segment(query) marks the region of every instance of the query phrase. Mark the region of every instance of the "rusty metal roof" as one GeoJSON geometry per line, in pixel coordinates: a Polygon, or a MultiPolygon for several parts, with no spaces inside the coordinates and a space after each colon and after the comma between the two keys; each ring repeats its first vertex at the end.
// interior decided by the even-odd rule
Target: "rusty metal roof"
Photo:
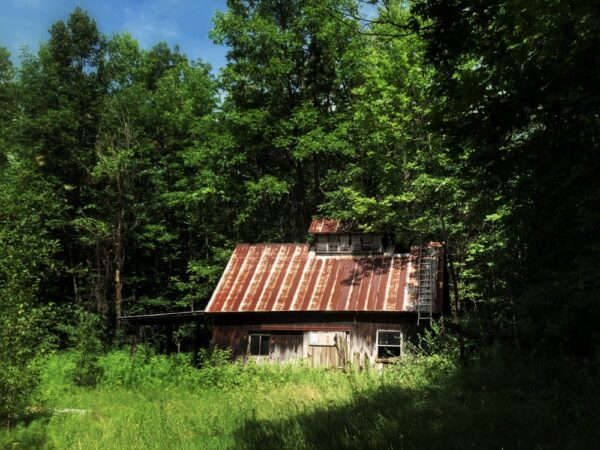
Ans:
{"type": "Polygon", "coordinates": [[[359,231],[357,226],[355,222],[348,220],[342,221],[334,219],[313,219],[309,227],[308,233],[313,234],[327,234],[342,233],[355,232],[359,231]]]}
{"type": "MultiPolygon", "coordinates": [[[[416,308],[419,246],[412,247],[410,254],[356,256],[350,255],[322,255],[310,250],[309,244],[240,244],[235,249],[206,309],[207,313],[293,311],[362,311],[385,312],[414,312],[416,308]]],[[[439,262],[435,283],[436,289],[434,313],[441,312],[442,302],[443,265],[440,258],[442,254],[440,243],[431,243],[427,246],[434,249],[439,262]]]]}

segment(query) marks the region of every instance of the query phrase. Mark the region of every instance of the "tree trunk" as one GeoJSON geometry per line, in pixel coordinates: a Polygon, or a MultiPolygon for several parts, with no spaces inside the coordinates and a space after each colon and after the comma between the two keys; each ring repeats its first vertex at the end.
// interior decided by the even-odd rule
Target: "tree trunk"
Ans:
{"type": "Polygon", "coordinates": [[[460,324],[460,315],[462,307],[458,285],[458,273],[454,265],[453,258],[449,250],[449,239],[446,227],[443,213],[440,207],[440,217],[444,239],[443,245],[445,253],[448,259],[449,269],[453,289],[454,301],[453,316],[457,325],[457,331],[459,343],[459,354],[461,361],[466,362],[466,350],[464,336],[460,324]]]}
{"type": "MultiPolygon", "coordinates": [[[[124,252],[122,238],[122,231],[123,223],[122,218],[124,214],[123,208],[121,208],[121,216],[118,221],[116,229],[115,244],[115,255],[114,259],[115,267],[115,273],[114,277],[115,287],[115,313],[116,317],[120,317],[122,314],[122,279],[124,259],[124,252]]],[[[117,319],[116,327],[119,328],[119,323],[117,319]]]]}

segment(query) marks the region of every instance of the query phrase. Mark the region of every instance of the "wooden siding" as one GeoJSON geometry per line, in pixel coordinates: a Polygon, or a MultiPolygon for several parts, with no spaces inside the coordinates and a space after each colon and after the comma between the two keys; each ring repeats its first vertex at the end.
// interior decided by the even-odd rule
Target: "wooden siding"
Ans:
{"type": "Polygon", "coordinates": [[[274,361],[281,361],[279,362],[289,361],[301,358],[303,354],[303,342],[304,332],[298,332],[294,333],[286,332],[271,332],[270,350],[271,352],[270,359],[274,361]]]}
{"type": "Polygon", "coordinates": [[[257,359],[283,362],[304,359],[312,365],[319,366],[342,367],[349,363],[357,367],[374,366],[377,362],[377,350],[376,346],[377,330],[397,330],[402,332],[404,342],[413,340],[418,332],[415,317],[404,314],[305,314],[273,313],[271,314],[228,314],[215,318],[213,329],[213,344],[219,348],[230,348],[235,358],[248,358],[248,335],[254,333],[270,334],[270,357],[258,357],[257,359]],[[311,333],[322,333],[313,337],[311,346],[311,333]],[[285,331],[286,325],[291,329],[285,331]],[[272,329],[266,332],[263,328],[272,329]]]}

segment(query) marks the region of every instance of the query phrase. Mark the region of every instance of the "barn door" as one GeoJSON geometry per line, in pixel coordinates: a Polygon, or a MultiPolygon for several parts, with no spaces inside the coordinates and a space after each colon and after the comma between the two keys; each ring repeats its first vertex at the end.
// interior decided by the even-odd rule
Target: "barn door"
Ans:
{"type": "Polygon", "coordinates": [[[317,331],[308,332],[308,357],[312,366],[340,367],[344,367],[347,361],[348,345],[348,332],[317,331]]]}

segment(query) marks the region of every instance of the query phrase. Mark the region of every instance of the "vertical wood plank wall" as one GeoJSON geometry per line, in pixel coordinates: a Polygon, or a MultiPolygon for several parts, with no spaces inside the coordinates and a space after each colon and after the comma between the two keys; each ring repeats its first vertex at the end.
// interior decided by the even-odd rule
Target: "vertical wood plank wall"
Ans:
{"type": "Polygon", "coordinates": [[[257,332],[270,334],[270,357],[259,357],[257,361],[266,360],[285,362],[304,358],[310,365],[343,367],[348,363],[361,368],[367,365],[372,366],[376,365],[377,353],[376,342],[377,330],[402,330],[404,342],[414,340],[417,333],[416,316],[409,314],[357,314],[347,313],[318,315],[318,313],[303,314],[295,313],[284,313],[258,314],[237,314],[225,315],[215,318],[213,326],[213,345],[221,349],[230,348],[234,358],[248,358],[248,335],[257,332]],[[288,330],[284,331],[262,331],[261,326],[270,324],[277,324],[312,327],[345,326],[349,328],[349,332],[336,332],[335,345],[309,345],[309,331],[288,330]]]}

